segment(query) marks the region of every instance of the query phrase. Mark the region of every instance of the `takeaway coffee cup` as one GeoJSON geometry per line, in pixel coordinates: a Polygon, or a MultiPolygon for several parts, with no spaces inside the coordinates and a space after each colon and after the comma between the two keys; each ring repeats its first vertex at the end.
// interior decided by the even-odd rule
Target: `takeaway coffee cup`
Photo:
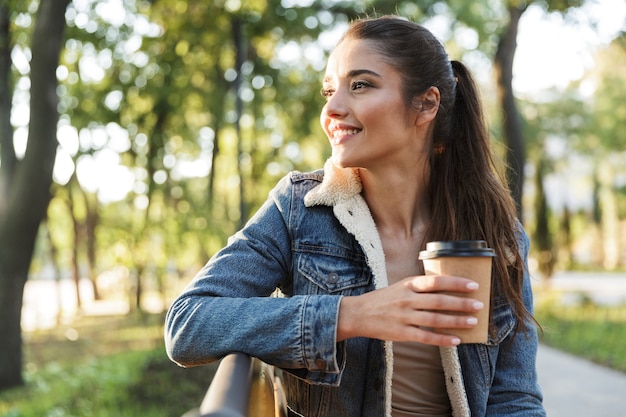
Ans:
{"type": "Polygon", "coordinates": [[[472,293],[442,292],[456,296],[476,299],[482,302],[485,307],[474,315],[479,322],[471,329],[436,329],[437,332],[454,335],[461,338],[462,343],[486,343],[488,336],[492,263],[492,259],[495,255],[494,250],[488,247],[485,241],[479,240],[463,240],[461,241],[436,241],[427,243],[426,250],[419,252],[419,259],[423,261],[426,274],[459,276],[474,280],[479,284],[479,288],[472,293]]]}

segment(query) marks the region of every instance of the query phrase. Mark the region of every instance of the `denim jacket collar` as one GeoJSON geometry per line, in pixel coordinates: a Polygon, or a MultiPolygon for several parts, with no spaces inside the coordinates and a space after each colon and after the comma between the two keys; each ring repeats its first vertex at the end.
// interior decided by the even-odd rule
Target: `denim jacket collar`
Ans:
{"type": "MultiPolygon", "coordinates": [[[[362,186],[358,170],[350,168],[338,168],[329,158],[324,167],[324,177],[322,183],[307,193],[304,200],[306,206],[324,205],[333,207],[333,211],[336,217],[349,233],[353,234],[366,254],[368,264],[372,271],[376,288],[382,288],[388,286],[384,253],[381,240],[369,208],[361,194],[362,186]]],[[[440,353],[446,379],[446,386],[451,403],[454,417],[469,416],[470,412],[467,396],[465,391],[457,347],[440,347],[440,353]]],[[[392,342],[386,341],[385,345],[386,357],[386,415],[391,416],[391,384],[393,368],[392,342]]]]}
{"type": "Polygon", "coordinates": [[[356,169],[336,167],[330,158],[326,163],[324,169],[324,177],[322,183],[307,193],[304,200],[306,206],[323,205],[332,206],[335,216],[350,234],[354,235],[367,256],[368,263],[373,273],[376,288],[382,288],[388,286],[382,243],[369,208],[361,194],[362,188],[360,177],[356,169]]]}

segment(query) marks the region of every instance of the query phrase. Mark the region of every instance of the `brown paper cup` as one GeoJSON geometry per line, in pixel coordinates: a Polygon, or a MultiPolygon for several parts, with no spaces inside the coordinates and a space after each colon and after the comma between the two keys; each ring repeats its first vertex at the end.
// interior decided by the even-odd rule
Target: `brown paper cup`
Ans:
{"type": "Polygon", "coordinates": [[[420,258],[423,262],[426,274],[459,276],[474,280],[479,284],[479,288],[471,293],[443,292],[452,295],[467,298],[472,298],[483,302],[485,308],[472,315],[478,319],[477,325],[470,329],[450,329],[436,328],[437,332],[458,336],[463,343],[486,343],[488,338],[490,303],[492,259],[495,255],[492,249],[488,248],[484,241],[452,241],[450,242],[429,242],[425,251],[420,252],[420,258]]]}

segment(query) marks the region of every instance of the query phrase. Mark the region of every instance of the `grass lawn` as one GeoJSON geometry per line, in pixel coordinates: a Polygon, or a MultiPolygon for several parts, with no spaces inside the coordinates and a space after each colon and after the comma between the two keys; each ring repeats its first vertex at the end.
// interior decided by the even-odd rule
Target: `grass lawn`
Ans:
{"type": "Polygon", "coordinates": [[[176,417],[199,405],[215,371],[215,365],[188,369],[183,369],[168,361],[163,346],[163,317],[159,315],[136,315],[127,316],[85,317],[68,326],[25,334],[25,386],[0,393],[0,417],[59,417],[63,416],[82,417],[125,417],[176,417]]]}
{"type": "Polygon", "coordinates": [[[626,305],[614,306],[599,306],[584,296],[580,296],[577,302],[563,302],[561,298],[557,296],[544,298],[535,308],[536,317],[543,328],[543,335],[539,338],[543,343],[626,373],[626,324],[626,305]]]}

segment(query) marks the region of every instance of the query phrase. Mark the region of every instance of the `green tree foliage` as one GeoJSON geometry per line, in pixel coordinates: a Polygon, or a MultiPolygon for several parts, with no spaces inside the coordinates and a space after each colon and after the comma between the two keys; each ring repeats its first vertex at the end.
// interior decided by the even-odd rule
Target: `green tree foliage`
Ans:
{"type": "Polygon", "coordinates": [[[54,237],[68,235],[51,224],[51,235],[65,259],[72,258],[77,282],[81,263],[88,263],[91,277],[114,264],[125,266],[135,294],[132,304],[140,308],[142,293],[147,285],[163,290],[167,281],[202,262],[223,244],[227,236],[244,223],[279,177],[292,170],[320,168],[329,151],[317,122],[322,102],[318,92],[325,55],[336,39],[321,47],[316,42],[319,34],[364,12],[366,5],[360,8],[346,2],[333,5],[307,1],[209,2],[193,1],[151,2],[128,0],[121,3],[86,0],[72,3],[66,14],[68,31],[58,71],[61,120],[59,124],[60,155],[68,168],[56,181],[74,192],[58,194],[66,203],[75,233],[65,240],[54,237]],[[119,194],[112,198],[95,180],[102,177],[117,182],[119,194]],[[101,160],[115,160],[102,173],[101,160]]]}
{"type": "Polygon", "coordinates": [[[586,152],[596,152],[600,155],[611,153],[622,153],[626,151],[626,136],[621,128],[626,125],[626,104],[621,86],[626,82],[626,74],[620,70],[626,63],[626,35],[624,31],[621,36],[613,41],[607,48],[599,52],[596,58],[597,64],[594,69],[585,80],[596,89],[590,100],[592,122],[587,130],[587,136],[578,143],[578,148],[586,152]]]}
{"type": "Polygon", "coordinates": [[[626,171],[624,163],[626,159],[626,138],[622,127],[626,121],[626,107],[621,86],[625,85],[626,76],[618,69],[626,63],[626,37],[623,33],[606,48],[596,55],[596,63],[595,69],[582,80],[587,89],[594,92],[584,99],[590,120],[583,130],[583,134],[577,136],[574,146],[578,151],[594,158],[595,171],[594,204],[594,219],[600,230],[598,246],[602,248],[601,267],[612,269],[623,265],[626,261],[622,256],[626,243],[623,239],[623,224],[626,219],[626,171]]]}
{"type": "MultiPolygon", "coordinates": [[[[564,254],[563,267],[574,266],[572,250],[573,242],[579,239],[592,239],[594,251],[591,258],[593,264],[598,267],[615,268],[625,261],[618,256],[624,243],[620,243],[620,223],[626,219],[626,201],[623,189],[626,141],[619,127],[624,124],[624,107],[621,88],[625,80],[618,68],[626,56],[622,36],[612,42],[607,48],[599,51],[595,56],[596,64],[594,69],[564,91],[553,91],[545,96],[542,101],[522,103],[522,113],[526,121],[525,132],[530,160],[537,169],[542,168],[544,178],[551,175],[565,177],[571,169],[588,170],[588,187],[590,191],[590,207],[578,213],[579,208],[567,206],[567,201],[553,213],[541,201],[547,199],[539,185],[535,185],[535,199],[534,224],[538,231],[553,230],[552,244],[540,245],[548,238],[535,236],[535,249],[542,252],[552,245],[562,248],[564,254]],[[560,150],[554,151],[555,142],[560,150]],[[552,216],[561,216],[560,221],[552,216]],[[560,223],[562,227],[554,227],[560,223]]],[[[580,185],[570,184],[572,194],[580,185]]]]}

